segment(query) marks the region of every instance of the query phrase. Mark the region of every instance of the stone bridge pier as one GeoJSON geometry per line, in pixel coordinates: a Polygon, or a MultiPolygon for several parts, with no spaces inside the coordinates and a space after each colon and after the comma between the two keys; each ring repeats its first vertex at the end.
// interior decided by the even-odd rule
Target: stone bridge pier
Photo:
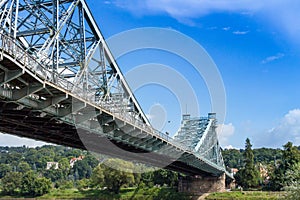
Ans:
{"type": "Polygon", "coordinates": [[[178,184],[178,191],[181,192],[187,193],[194,196],[200,196],[206,193],[215,192],[221,192],[225,191],[225,173],[218,177],[212,176],[193,176],[181,177],[178,184]]]}

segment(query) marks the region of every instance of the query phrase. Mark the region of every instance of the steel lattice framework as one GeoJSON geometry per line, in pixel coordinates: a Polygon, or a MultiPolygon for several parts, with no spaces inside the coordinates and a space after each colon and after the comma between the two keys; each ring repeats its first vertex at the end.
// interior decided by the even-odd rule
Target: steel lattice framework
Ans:
{"type": "Polygon", "coordinates": [[[211,161],[224,168],[224,162],[222,157],[221,150],[218,140],[216,129],[217,125],[216,124],[216,117],[215,113],[209,113],[207,117],[195,118],[191,118],[190,115],[183,115],[183,119],[179,131],[175,134],[174,139],[176,141],[189,148],[194,152],[200,156],[206,158],[211,161]]]}
{"type": "Polygon", "coordinates": [[[211,174],[219,175],[225,172],[230,177],[225,169],[216,134],[216,119],[212,114],[207,118],[202,118],[195,120],[188,118],[183,119],[181,130],[177,134],[174,139],[153,129],[130,89],[106,43],[87,5],[85,0],[0,0],[0,131],[7,133],[80,148],[85,148],[76,131],[80,129],[89,139],[89,144],[97,149],[115,156],[126,157],[99,145],[96,140],[105,137],[124,148],[140,152],[156,152],[146,157],[136,154],[129,157],[157,165],[162,159],[172,162],[168,167],[185,173],[196,174],[200,171],[211,174]]]}
{"type": "Polygon", "coordinates": [[[22,48],[36,59],[36,61],[47,69],[46,74],[42,74],[42,70],[37,67],[36,71],[40,70],[40,75],[46,76],[47,80],[59,85],[83,98],[103,107],[112,112],[120,115],[128,120],[141,122],[150,125],[146,117],[128,86],[103,37],[85,1],[81,0],[2,0],[0,4],[0,19],[1,33],[4,33],[15,39],[22,48]]]}

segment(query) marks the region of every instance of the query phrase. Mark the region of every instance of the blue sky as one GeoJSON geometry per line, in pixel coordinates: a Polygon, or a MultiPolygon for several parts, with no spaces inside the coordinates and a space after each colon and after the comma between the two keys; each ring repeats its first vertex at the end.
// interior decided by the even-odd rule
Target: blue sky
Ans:
{"type": "MultiPolygon", "coordinates": [[[[178,31],[194,40],[204,48],[214,61],[222,77],[226,92],[226,117],[224,123],[219,126],[224,128],[219,136],[222,147],[229,147],[244,148],[245,138],[249,137],[254,147],[280,147],[288,141],[292,141],[296,145],[300,145],[300,93],[298,81],[300,80],[300,19],[300,2],[291,0],[266,0],[262,1],[254,0],[239,0],[235,1],[225,0],[214,1],[206,0],[147,0],[141,1],[137,0],[127,1],[118,0],[110,1],[98,1],[86,0],[103,34],[107,38],[124,31],[137,28],[152,27],[166,28],[178,31]]],[[[158,63],[174,69],[184,77],[195,90],[199,103],[200,115],[206,115],[210,110],[209,94],[202,78],[194,74],[192,67],[183,60],[165,52],[150,49],[130,53],[119,58],[118,62],[122,71],[125,75],[138,66],[151,63],[158,63]]],[[[156,128],[173,133],[178,129],[183,108],[178,108],[178,101],[169,89],[154,84],[150,84],[135,90],[136,96],[146,114],[151,117],[156,128]],[[166,122],[161,122],[162,117],[166,122]]],[[[24,140],[19,140],[6,136],[0,135],[0,146],[9,143],[10,145],[33,144],[24,140]]],[[[188,105],[186,110],[191,113],[193,109],[188,105]]]]}
{"type": "MultiPolygon", "coordinates": [[[[189,0],[185,1],[147,0],[142,2],[138,1],[106,1],[101,4],[93,2],[92,7],[103,7],[96,17],[105,37],[130,29],[153,26],[174,29],[192,38],[204,47],[216,64],[223,78],[227,99],[227,113],[220,139],[223,147],[228,146],[243,148],[245,139],[249,137],[255,147],[265,146],[270,147],[280,147],[288,141],[300,146],[300,114],[299,105],[300,93],[298,88],[300,56],[299,42],[300,24],[295,19],[300,17],[297,11],[300,7],[300,3],[293,1],[252,1],[244,0],[232,2],[223,0],[219,1],[197,1],[189,0]]],[[[199,105],[210,106],[204,102],[208,99],[197,96],[201,99],[199,105]]],[[[137,96],[142,105],[146,96],[137,96]]],[[[153,94],[149,89],[148,94],[144,93],[149,99],[153,94]]],[[[166,126],[176,126],[178,122],[168,124],[166,126]]],[[[165,106],[163,99],[157,100],[165,106]]],[[[144,63],[150,62],[144,56],[144,63]]],[[[150,104],[144,106],[146,112],[150,104]]],[[[195,88],[195,82],[191,81],[195,88]]]]}

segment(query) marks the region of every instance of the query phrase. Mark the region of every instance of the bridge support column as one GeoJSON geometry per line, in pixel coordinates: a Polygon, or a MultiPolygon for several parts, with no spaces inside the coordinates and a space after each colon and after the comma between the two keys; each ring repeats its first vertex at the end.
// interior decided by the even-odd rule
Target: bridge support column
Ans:
{"type": "Polygon", "coordinates": [[[217,177],[209,176],[211,177],[203,176],[183,177],[179,180],[178,187],[179,192],[184,192],[194,196],[200,196],[206,193],[215,192],[220,192],[225,191],[225,174],[220,175],[222,176],[217,177]]]}

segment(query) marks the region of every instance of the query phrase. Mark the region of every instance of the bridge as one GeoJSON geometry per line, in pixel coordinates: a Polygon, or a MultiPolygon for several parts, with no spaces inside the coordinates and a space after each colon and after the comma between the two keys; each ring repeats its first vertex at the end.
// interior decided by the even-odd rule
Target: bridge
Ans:
{"type": "Polygon", "coordinates": [[[191,181],[195,185],[195,177],[201,177],[202,182],[211,182],[211,190],[220,190],[225,183],[225,177],[233,179],[230,173],[226,171],[216,133],[216,117],[215,113],[209,113],[207,117],[193,118],[184,114],[180,130],[172,137],[156,130],[152,127],[127,83],[104,38],[85,0],[0,0],[0,132],[97,152],[112,156],[136,161],[170,169],[189,175],[194,178],[181,181],[180,186],[182,191],[189,190],[191,181]]]}

